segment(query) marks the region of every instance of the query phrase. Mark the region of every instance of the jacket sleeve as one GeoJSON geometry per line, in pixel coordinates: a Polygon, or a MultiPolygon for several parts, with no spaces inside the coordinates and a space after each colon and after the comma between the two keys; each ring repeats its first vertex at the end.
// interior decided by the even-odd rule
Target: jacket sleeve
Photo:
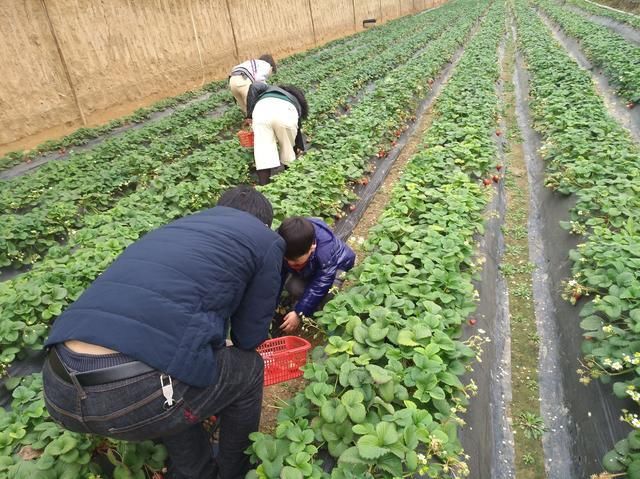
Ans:
{"type": "Polygon", "coordinates": [[[243,299],[231,318],[231,338],[235,346],[244,350],[254,349],[267,339],[270,325],[274,315],[281,283],[281,273],[284,251],[284,243],[281,239],[273,243],[264,257],[262,264],[247,287],[243,299]]]}
{"type": "Polygon", "coordinates": [[[257,102],[262,94],[270,87],[265,83],[259,82],[255,82],[250,85],[247,96],[247,111],[246,118],[252,118],[253,111],[257,102]]]}
{"type": "Polygon", "coordinates": [[[296,313],[309,317],[313,314],[322,300],[330,290],[335,280],[338,267],[337,262],[333,261],[317,272],[308,282],[304,292],[294,309],[296,313]]]}

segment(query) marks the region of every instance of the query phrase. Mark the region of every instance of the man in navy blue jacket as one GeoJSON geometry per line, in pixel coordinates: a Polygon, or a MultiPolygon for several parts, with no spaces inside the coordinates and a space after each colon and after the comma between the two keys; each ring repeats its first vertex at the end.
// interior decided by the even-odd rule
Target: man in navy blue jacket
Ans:
{"type": "Polygon", "coordinates": [[[238,187],[224,193],[216,207],[173,222],[148,234],[127,248],[101,276],[56,320],[46,344],[51,349],[43,370],[45,401],[51,416],[68,429],[128,440],[161,439],[167,447],[171,461],[170,476],[177,478],[242,478],[251,466],[244,451],[249,445],[248,434],[258,430],[263,390],[263,361],[255,350],[267,337],[278,298],[285,241],[270,228],[273,217],[271,205],[263,195],[250,187],[238,187]],[[220,419],[220,447],[216,466],[202,421],[215,413],[220,419]],[[229,328],[233,347],[225,346],[229,328]]]}
{"type": "Polygon", "coordinates": [[[345,243],[335,236],[328,225],[319,219],[315,218],[292,217],[284,220],[277,231],[286,242],[285,261],[282,271],[282,286],[291,275],[286,287],[296,302],[292,310],[284,316],[280,329],[287,334],[294,332],[300,325],[303,317],[309,317],[326,302],[330,289],[339,278],[341,272],[351,270],[355,261],[355,254],[345,243]]]}

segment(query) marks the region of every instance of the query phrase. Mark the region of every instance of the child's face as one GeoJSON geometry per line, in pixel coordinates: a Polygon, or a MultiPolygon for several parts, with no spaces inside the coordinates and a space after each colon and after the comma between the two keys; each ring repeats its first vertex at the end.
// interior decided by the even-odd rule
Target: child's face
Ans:
{"type": "Polygon", "coordinates": [[[285,258],[286,261],[289,267],[295,271],[299,271],[303,269],[307,263],[311,254],[315,251],[316,247],[316,243],[314,242],[308,252],[294,259],[285,258]]]}

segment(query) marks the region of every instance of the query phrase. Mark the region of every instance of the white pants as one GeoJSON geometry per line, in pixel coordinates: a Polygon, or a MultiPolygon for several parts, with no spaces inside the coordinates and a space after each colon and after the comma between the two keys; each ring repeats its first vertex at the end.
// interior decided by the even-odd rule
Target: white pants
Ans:
{"type": "Polygon", "coordinates": [[[281,165],[288,165],[295,160],[294,144],[298,129],[298,113],[294,105],[288,101],[271,97],[267,97],[257,102],[252,115],[252,126],[254,133],[254,155],[256,170],[275,168],[281,165]]]}
{"type": "Polygon", "coordinates": [[[245,115],[247,111],[247,97],[249,88],[252,82],[248,79],[240,75],[235,75],[230,77],[229,82],[230,91],[236,100],[239,107],[240,107],[245,115]]]}

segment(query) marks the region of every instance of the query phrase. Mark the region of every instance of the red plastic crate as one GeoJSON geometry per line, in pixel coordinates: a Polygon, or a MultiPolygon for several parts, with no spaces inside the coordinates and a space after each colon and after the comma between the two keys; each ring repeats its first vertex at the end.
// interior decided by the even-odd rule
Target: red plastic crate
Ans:
{"type": "Polygon", "coordinates": [[[261,355],[264,361],[264,386],[268,386],[302,376],[303,373],[300,368],[306,364],[306,360],[307,352],[311,346],[309,342],[302,338],[295,336],[286,336],[267,340],[257,348],[257,352],[261,355]]]}

